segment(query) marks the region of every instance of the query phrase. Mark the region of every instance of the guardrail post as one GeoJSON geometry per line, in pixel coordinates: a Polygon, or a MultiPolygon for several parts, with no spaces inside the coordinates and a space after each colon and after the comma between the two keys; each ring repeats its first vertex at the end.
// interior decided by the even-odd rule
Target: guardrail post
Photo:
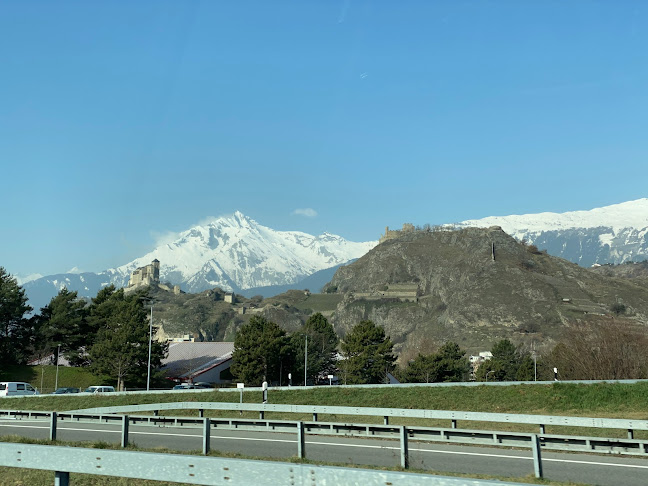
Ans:
{"type": "Polygon", "coordinates": [[[264,418],[264,411],[260,411],[259,413],[259,417],[262,421],[264,418]]]}
{"type": "Polygon", "coordinates": [[[384,416],[384,425],[389,425],[389,418],[388,416],[384,416]]]}
{"type": "Polygon", "coordinates": [[[627,434],[628,439],[634,439],[634,430],[632,429],[628,429],[628,436],[627,434]]]}
{"type": "Polygon", "coordinates": [[[313,421],[316,422],[317,422],[318,418],[318,414],[317,413],[313,413],[312,416],[313,421]]]}
{"type": "Polygon", "coordinates": [[[121,447],[125,449],[128,445],[129,423],[129,419],[128,415],[124,415],[123,417],[122,415],[122,424],[121,443],[121,447]]]}
{"type": "Polygon", "coordinates": [[[456,429],[457,427],[457,421],[456,419],[452,419],[451,422],[451,427],[452,429],[456,429]]]}
{"type": "Polygon", "coordinates": [[[400,459],[401,467],[405,469],[409,467],[408,442],[408,432],[406,426],[400,426],[400,459]]]}
{"type": "Polygon", "coordinates": [[[69,472],[56,471],[55,474],[55,478],[54,485],[57,486],[69,486],[69,472]]]}
{"type": "Polygon", "coordinates": [[[210,438],[211,426],[211,422],[209,418],[205,418],[203,425],[203,455],[208,455],[210,448],[210,438]]]}
{"type": "Polygon", "coordinates": [[[51,412],[50,419],[49,441],[55,441],[57,438],[57,412],[51,412]]]}
{"type": "Polygon", "coordinates": [[[159,416],[159,412],[158,410],[154,410],[153,413],[153,414],[155,417],[159,416]]]}
{"type": "Polygon", "coordinates": [[[199,409],[199,417],[202,418],[204,417],[204,409],[199,409]]]}
{"type": "Polygon", "coordinates": [[[304,423],[300,420],[297,424],[297,429],[298,451],[298,457],[302,459],[305,458],[305,432],[304,423]]]}
{"type": "Polygon", "coordinates": [[[546,429],[544,424],[540,424],[540,434],[546,434],[546,429]]]}
{"type": "Polygon", "coordinates": [[[537,434],[532,434],[531,438],[533,455],[534,467],[535,477],[539,478],[543,478],[543,470],[542,466],[541,453],[540,440],[537,434]]]}

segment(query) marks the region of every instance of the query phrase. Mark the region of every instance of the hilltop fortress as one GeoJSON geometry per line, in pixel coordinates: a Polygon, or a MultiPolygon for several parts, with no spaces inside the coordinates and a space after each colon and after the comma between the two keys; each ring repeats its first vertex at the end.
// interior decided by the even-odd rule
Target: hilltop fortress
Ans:
{"type": "Polygon", "coordinates": [[[125,289],[125,292],[129,292],[138,288],[149,286],[153,286],[173,293],[177,295],[181,293],[180,287],[176,285],[172,287],[169,285],[160,283],[160,260],[154,259],[151,264],[135,269],[131,274],[128,285],[125,289]]]}
{"type": "Polygon", "coordinates": [[[385,241],[397,238],[403,234],[403,233],[407,233],[414,232],[415,228],[413,224],[409,223],[404,223],[402,229],[403,230],[390,230],[388,225],[387,227],[386,225],[385,234],[380,236],[379,243],[383,243],[385,241]]]}

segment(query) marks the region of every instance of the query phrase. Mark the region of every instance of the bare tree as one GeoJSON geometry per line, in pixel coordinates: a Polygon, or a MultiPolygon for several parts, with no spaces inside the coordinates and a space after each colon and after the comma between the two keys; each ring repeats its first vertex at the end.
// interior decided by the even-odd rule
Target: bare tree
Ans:
{"type": "Polygon", "coordinates": [[[548,358],[548,362],[554,367],[558,368],[561,377],[567,379],[639,379],[648,377],[648,356],[645,352],[648,346],[648,334],[644,328],[626,320],[614,319],[602,319],[592,323],[581,323],[570,326],[561,340],[556,346],[548,358]]]}

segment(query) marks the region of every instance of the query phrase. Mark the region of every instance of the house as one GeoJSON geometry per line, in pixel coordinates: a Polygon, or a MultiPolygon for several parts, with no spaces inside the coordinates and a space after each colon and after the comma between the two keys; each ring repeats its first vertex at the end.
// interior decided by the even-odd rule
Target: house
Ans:
{"type": "Polygon", "coordinates": [[[204,382],[216,384],[231,382],[232,376],[229,370],[232,362],[232,355],[234,348],[234,342],[173,342],[169,343],[168,356],[162,360],[162,369],[168,379],[184,382],[204,382]]]}

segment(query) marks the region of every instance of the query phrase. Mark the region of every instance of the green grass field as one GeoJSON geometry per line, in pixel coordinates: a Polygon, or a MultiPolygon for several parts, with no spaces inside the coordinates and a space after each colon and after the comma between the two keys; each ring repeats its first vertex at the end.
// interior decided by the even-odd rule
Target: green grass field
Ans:
{"type": "MultiPolygon", "coordinates": [[[[550,415],[560,415],[639,419],[648,419],[648,383],[628,384],[603,384],[585,385],[556,383],[549,385],[538,385],[455,387],[369,388],[315,387],[305,390],[269,390],[269,402],[281,404],[330,405],[358,407],[366,406],[392,408],[427,409],[550,415]]],[[[181,393],[173,392],[151,395],[140,394],[112,396],[106,395],[77,396],[73,395],[49,396],[3,399],[0,403],[0,409],[68,411],[96,407],[186,401],[239,402],[239,393],[208,390],[197,393],[181,393]]],[[[623,437],[626,431],[558,427],[550,426],[547,433],[571,433],[579,435],[605,435],[611,437],[623,437]]],[[[459,425],[464,428],[533,431],[537,427],[520,425],[467,422],[459,425]]],[[[360,423],[381,423],[382,417],[320,415],[320,421],[352,421],[360,423]]],[[[423,426],[447,426],[447,421],[420,419],[394,418],[390,423],[423,426]]],[[[266,413],[268,419],[311,420],[308,415],[266,413]]],[[[244,392],[244,403],[261,403],[261,392],[244,392]]],[[[207,416],[217,417],[232,416],[233,412],[205,411],[207,416]]],[[[167,411],[166,415],[195,415],[196,411],[167,411]]],[[[244,412],[243,417],[254,418],[257,414],[244,412]]],[[[636,438],[644,438],[648,433],[639,431],[636,438]]]]}

